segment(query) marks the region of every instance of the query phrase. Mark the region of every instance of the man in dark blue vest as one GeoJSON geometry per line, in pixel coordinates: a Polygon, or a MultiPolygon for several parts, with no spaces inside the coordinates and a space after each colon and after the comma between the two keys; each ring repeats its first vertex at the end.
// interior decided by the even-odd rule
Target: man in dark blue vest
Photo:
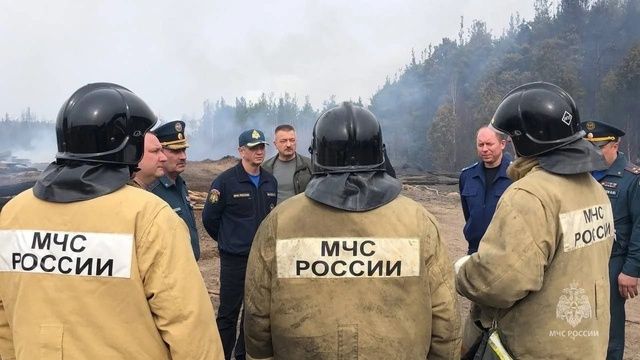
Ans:
{"type": "Polygon", "coordinates": [[[625,301],[638,295],[638,279],[640,275],[640,167],[629,162],[624,154],[619,151],[620,138],[625,132],[607,123],[595,121],[582,122],[583,128],[587,134],[585,139],[599,147],[609,168],[605,170],[592,172],[593,176],[604,188],[612,204],[616,237],[613,246],[609,266],[611,320],[607,360],[623,358],[625,338],[625,301]]]}
{"type": "Polygon", "coordinates": [[[166,173],[150,185],[149,190],[167,202],[172,208],[185,222],[189,230],[193,252],[197,261],[200,256],[200,252],[199,239],[193,209],[189,199],[187,186],[184,180],[180,175],[186,169],[186,150],[189,146],[186,140],[185,133],[185,123],[182,121],[171,121],[159,127],[153,132],[158,138],[162,146],[162,151],[167,159],[163,166],[166,173]]]}

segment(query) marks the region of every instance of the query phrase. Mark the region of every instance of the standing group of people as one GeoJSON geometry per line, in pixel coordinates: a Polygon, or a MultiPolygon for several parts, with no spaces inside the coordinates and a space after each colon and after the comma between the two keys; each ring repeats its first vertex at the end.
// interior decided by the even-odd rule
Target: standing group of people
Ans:
{"type": "Polygon", "coordinates": [[[146,104],[128,89],[107,82],[83,86],[63,104],[57,119],[58,154],[33,187],[8,203],[0,214],[0,354],[1,358],[220,359],[439,359],[471,358],[495,350],[502,359],[621,358],[624,347],[624,300],[637,295],[637,280],[640,272],[638,202],[640,168],[628,163],[618,148],[621,131],[601,122],[581,122],[576,104],[566,91],[547,83],[529,83],[507,93],[489,124],[477,132],[478,163],[462,171],[459,182],[469,254],[452,264],[434,217],[423,206],[400,194],[402,187],[390,167],[379,122],[370,111],[346,102],[322,114],[314,125],[310,160],[296,152],[295,130],[287,124],[275,128],[276,156],[265,161],[265,133],[253,128],[240,134],[237,145],[241,161],[213,180],[202,215],[206,232],[217,242],[220,255],[220,304],[216,319],[196,261],[199,257],[198,235],[182,172],[186,163],[185,123],[175,120],[150,131],[157,120],[146,104]],[[463,327],[456,292],[472,300],[472,309],[463,327]],[[518,158],[504,154],[508,136],[518,158]]]}
{"type": "Polygon", "coordinates": [[[245,277],[248,259],[256,231],[263,220],[278,203],[304,191],[311,177],[311,167],[310,160],[296,152],[296,138],[295,129],[289,125],[280,125],[275,130],[275,145],[278,151],[274,157],[264,162],[267,142],[263,131],[256,129],[250,129],[240,134],[238,151],[241,159],[238,164],[219,175],[212,183],[202,215],[203,224],[211,238],[217,241],[220,258],[220,303],[216,320],[221,337],[226,359],[230,359],[233,353],[237,360],[245,359],[244,332],[244,316],[240,316],[245,292],[245,277]]]}
{"type": "Polygon", "coordinates": [[[625,132],[605,122],[580,121],[577,108],[566,92],[548,84],[530,84],[513,90],[503,101],[490,126],[479,129],[476,141],[480,161],[462,171],[459,185],[465,222],[464,235],[469,244],[468,255],[477,253],[482,238],[479,255],[465,257],[459,261],[458,290],[474,302],[465,328],[463,349],[472,348],[482,329],[493,326],[499,318],[499,328],[507,339],[518,338],[524,327],[543,330],[537,335],[529,330],[521,345],[517,341],[510,347],[521,357],[558,358],[567,349],[588,358],[623,359],[625,340],[625,301],[638,295],[638,280],[640,273],[640,167],[630,163],[619,150],[620,138],[625,132]],[[519,158],[514,161],[503,151],[506,144],[504,134],[510,135],[519,158]],[[551,328],[554,318],[567,321],[569,326],[551,328]],[[534,310],[544,307],[557,310],[546,317],[534,310]],[[541,174],[570,179],[566,186],[541,174]],[[583,343],[577,348],[563,346],[568,335],[573,343],[583,343]],[[596,246],[599,250],[584,248],[609,239],[612,234],[615,240],[596,246]],[[561,252],[556,251],[558,235],[565,242],[561,252]],[[541,352],[536,343],[548,343],[548,353],[541,352]],[[592,201],[597,194],[600,205],[587,205],[584,200],[592,201]],[[550,232],[555,222],[562,233],[550,232]],[[585,188],[585,180],[576,181],[586,177],[592,184],[585,188]],[[542,280],[558,284],[544,286],[542,280]],[[554,286],[563,287],[560,296],[554,286]],[[576,231],[581,222],[585,230],[576,231]],[[603,189],[608,201],[603,204],[603,189]],[[529,272],[511,270],[523,268],[529,272]],[[567,206],[578,209],[570,212],[567,206]],[[597,223],[606,218],[606,224],[597,223]]]}
{"type": "Polygon", "coordinates": [[[148,131],[144,136],[144,152],[128,184],[151,192],[158,196],[169,204],[174,212],[183,220],[188,227],[192,249],[196,260],[200,258],[200,246],[196,223],[186,184],[180,175],[186,168],[186,150],[189,146],[186,140],[185,131],[185,123],[181,121],[172,121],[158,127],[152,131],[148,131]]]}

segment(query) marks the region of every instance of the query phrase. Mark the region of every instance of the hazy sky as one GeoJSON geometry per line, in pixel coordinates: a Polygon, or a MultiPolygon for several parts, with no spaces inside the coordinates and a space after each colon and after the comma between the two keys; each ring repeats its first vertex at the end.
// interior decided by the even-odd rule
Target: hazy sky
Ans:
{"type": "Polygon", "coordinates": [[[179,1],[157,0],[0,0],[0,114],[18,115],[28,106],[41,118],[54,120],[60,106],[75,89],[89,82],[105,81],[118,83],[136,92],[164,119],[201,115],[203,100],[223,97],[230,102],[241,95],[254,100],[262,91],[279,95],[286,91],[297,95],[300,104],[307,94],[316,107],[334,93],[339,100],[363,98],[366,102],[383,82],[409,61],[412,47],[418,53],[430,43],[436,45],[444,37],[457,38],[460,16],[464,16],[467,27],[473,19],[482,19],[496,36],[508,25],[510,14],[518,13],[527,20],[533,17],[533,0],[392,0],[286,0],[249,1],[187,0],[179,1]]]}

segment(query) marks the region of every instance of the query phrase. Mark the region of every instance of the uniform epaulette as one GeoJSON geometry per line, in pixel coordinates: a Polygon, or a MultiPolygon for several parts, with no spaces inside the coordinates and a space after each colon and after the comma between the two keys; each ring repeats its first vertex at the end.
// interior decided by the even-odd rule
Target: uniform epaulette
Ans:
{"type": "Polygon", "coordinates": [[[475,163],[466,167],[461,170],[461,172],[463,172],[476,166],[480,163],[478,162],[475,163]]]}
{"type": "Polygon", "coordinates": [[[634,164],[630,162],[629,161],[625,167],[625,170],[637,175],[640,174],[640,166],[634,164]]]}

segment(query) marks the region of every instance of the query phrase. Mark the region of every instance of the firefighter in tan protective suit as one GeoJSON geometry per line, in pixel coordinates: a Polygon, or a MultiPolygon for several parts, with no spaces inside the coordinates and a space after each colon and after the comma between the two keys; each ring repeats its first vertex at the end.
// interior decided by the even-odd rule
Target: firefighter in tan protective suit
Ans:
{"type": "Polygon", "coordinates": [[[420,205],[400,194],[402,184],[385,173],[382,137],[379,123],[370,112],[360,107],[345,103],[322,114],[314,128],[312,151],[313,176],[304,193],[291,198],[276,207],[260,226],[253,243],[248,263],[245,290],[245,337],[247,358],[254,359],[459,359],[460,341],[460,323],[451,264],[433,216],[420,205]]]}
{"type": "Polygon", "coordinates": [[[121,86],[107,83],[96,83],[79,88],[63,105],[59,113],[56,126],[58,146],[57,160],[44,171],[34,187],[20,194],[5,206],[0,216],[0,355],[3,360],[60,359],[222,359],[223,355],[210,301],[189,244],[189,234],[184,223],[163,200],[144,190],[125,185],[142,155],[144,134],[156,121],[155,115],[139,97],[121,86]]]}
{"type": "Polygon", "coordinates": [[[605,192],[588,172],[606,168],[601,154],[583,138],[578,111],[572,98],[563,89],[548,83],[530,83],[512,90],[502,101],[491,122],[492,127],[509,135],[519,156],[506,171],[515,182],[504,193],[477,253],[456,262],[458,291],[476,304],[465,325],[464,350],[471,348],[474,340],[475,323],[487,328],[494,324],[499,331],[504,345],[515,359],[605,359],[609,328],[609,297],[608,262],[614,236],[612,208],[605,192]]]}

